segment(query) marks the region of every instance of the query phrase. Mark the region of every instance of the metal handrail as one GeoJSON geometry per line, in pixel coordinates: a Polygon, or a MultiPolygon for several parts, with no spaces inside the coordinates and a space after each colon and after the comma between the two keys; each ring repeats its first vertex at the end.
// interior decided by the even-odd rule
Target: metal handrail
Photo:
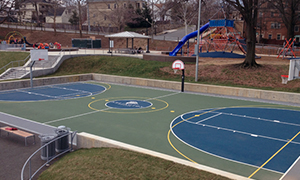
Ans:
{"type": "Polygon", "coordinates": [[[73,141],[77,132],[78,131],[73,131],[75,132],[68,132],[67,134],[60,136],[57,137],[47,143],[42,146],[31,155],[26,161],[22,168],[21,173],[21,180],[24,180],[24,171],[27,164],[29,163],[29,180],[31,180],[42,168],[48,164],[54,159],[68,152],[73,150],[73,141]],[[51,158],[49,158],[48,145],[66,136],[68,136],[71,135],[71,147],[63,151],[51,158]],[[41,166],[31,175],[32,170],[31,167],[31,160],[33,157],[35,155],[45,147],[48,147],[46,148],[47,152],[47,161],[41,166]]]}
{"type": "Polygon", "coordinates": [[[15,64],[13,63],[18,63],[18,66],[15,66],[18,67],[19,67],[21,62],[24,63],[29,59],[30,55],[30,53],[24,60],[12,61],[10,62],[6,65],[1,68],[0,69],[0,73],[1,71],[5,72],[7,69],[11,68],[15,67],[13,66],[15,64]],[[11,67],[10,66],[11,64],[11,67]]]}

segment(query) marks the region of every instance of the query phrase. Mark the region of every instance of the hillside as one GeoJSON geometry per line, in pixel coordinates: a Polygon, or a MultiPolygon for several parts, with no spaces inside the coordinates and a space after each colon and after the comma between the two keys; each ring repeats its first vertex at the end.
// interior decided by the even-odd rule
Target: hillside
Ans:
{"type": "MultiPolygon", "coordinates": [[[[43,43],[58,42],[63,45],[61,46],[64,47],[72,47],[72,39],[75,38],[80,38],[80,37],[79,33],[73,34],[75,33],[69,33],[57,32],[56,36],[54,36],[54,32],[43,31],[39,30],[39,31],[21,29],[5,28],[0,27],[0,37],[4,37],[10,32],[15,31],[19,32],[24,36],[26,37],[28,42],[31,43],[41,42],[43,43]]],[[[164,41],[156,40],[150,40],[150,50],[172,50],[177,44],[177,42],[164,41]]],[[[108,48],[109,46],[108,42],[109,40],[102,35],[94,35],[90,36],[90,35],[83,34],[83,38],[92,38],[101,39],[102,48],[108,48]]],[[[126,39],[124,38],[113,38],[114,43],[114,47],[117,48],[126,48],[126,39]]],[[[138,38],[134,39],[134,46],[137,47],[141,47],[146,50],[147,40],[145,39],[136,39],[138,38]]],[[[132,41],[129,37],[128,42],[128,46],[131,47],[132,41]]]]}

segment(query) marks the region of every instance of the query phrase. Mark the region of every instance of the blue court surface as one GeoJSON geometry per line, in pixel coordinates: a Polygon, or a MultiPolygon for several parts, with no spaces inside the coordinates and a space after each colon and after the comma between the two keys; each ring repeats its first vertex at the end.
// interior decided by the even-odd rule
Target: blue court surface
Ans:
{"type": "Polygon", "coordinates": [[[239,175],[256,179],[268,180],[278,179],[287,171],[300,155],[300,107],[261,102],[254,100],[250,101],[225,97],[217,97],[213,95],[192,93],[159,89],[118,84],[111,84],[95,81],[52,85],[6,91],[0,91],[0,122],[8,124],[5,120],[12,119],[20,127],[26,123],[32,122],[30,126],[47,126],[56,127],[64,125],[80,132],[85,132],[144,148],[204,165],[239,175]],[[20,117],[18,121],[16,117],[20,117]]]}
{"type": "Polygon", "coordinates": [[[182,141],[192,147],[223,158],[251,165],[258,166],[262,165],[270,157],[270,153],[275,153],[286,144],[290,144],[285,147],[284,151],[279,152],[281,156],[275,156],[272,161],[263,167],[267,169],[284,173],[294,162],[300,155],[300,136],[298,136],[300,128],[299,120],[300,112],[291,110],[267,108],[254,108],[245,107],[241,108],[229,108],[209,109],[190,112],[177,117],[170,125],[174,135],[182,141]]]}
{"type": "Polygon", "coordinates": [[[3,101],[31,101],[52,100],[56,100],[69,99],[90,96],[100,93],[106,90],[106,88],[102,86],[93,84],[81,83],[68,83],[66,84],[52,85],[30,88],[19,89],[15,90],[3,91],[0,92],[0,100],[3,101]]]}

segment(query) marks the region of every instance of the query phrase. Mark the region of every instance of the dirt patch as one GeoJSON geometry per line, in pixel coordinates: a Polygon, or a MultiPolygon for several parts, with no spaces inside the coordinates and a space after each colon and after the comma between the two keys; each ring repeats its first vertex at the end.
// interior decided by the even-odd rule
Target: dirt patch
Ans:
{"type": "MultiPolygon", "coordinates": [[[[297,91],[300,87],[299,80],[290,81],[288,84],[282,84],[281,75],[285,75],[288,74],[289,66],[289,60],[269,56],[265,56],[255,61],[262,66],[258,68],[251,68],[245,69],[237,67],[236,64],[242,63],[245,59],[236,59],[214,58],[199,58],[198,75],[199,82],[217,84],[243,86],[249,87],[266,88],[281,90],[297,91]]],[[[195,64],[185,64],[185,75],[191,79],[195,76],[195,64]]],[[[165,67],[160,70],[173,74],[175,72],[169,67],[165,67]]],[[[176,74],[180,75],[181,71],[176,74]]]]}

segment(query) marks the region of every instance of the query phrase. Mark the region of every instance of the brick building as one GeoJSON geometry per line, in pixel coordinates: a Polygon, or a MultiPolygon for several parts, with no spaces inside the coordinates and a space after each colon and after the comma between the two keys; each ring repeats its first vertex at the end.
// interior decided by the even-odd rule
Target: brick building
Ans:
{"type": "MultiPolygon", "coordinates": [[[[282,20],[281,15],[278,10],[272,7],[270,3],[265,3],[259,10],[258,14],[257,25],[257,36],[258,41],[262,40],[262,42],[270,43],[275,44],[282,44],[282,43],[287,37],[288,32],[286,27],[282,20]]],[[[295,36],[300,34],[299,30],[300,24],[297,24],[295,27],[294,32],[295,30],[295,36]]],[[[299,42],[299,38],[298,37],[297,42],[299,42]]]]}

